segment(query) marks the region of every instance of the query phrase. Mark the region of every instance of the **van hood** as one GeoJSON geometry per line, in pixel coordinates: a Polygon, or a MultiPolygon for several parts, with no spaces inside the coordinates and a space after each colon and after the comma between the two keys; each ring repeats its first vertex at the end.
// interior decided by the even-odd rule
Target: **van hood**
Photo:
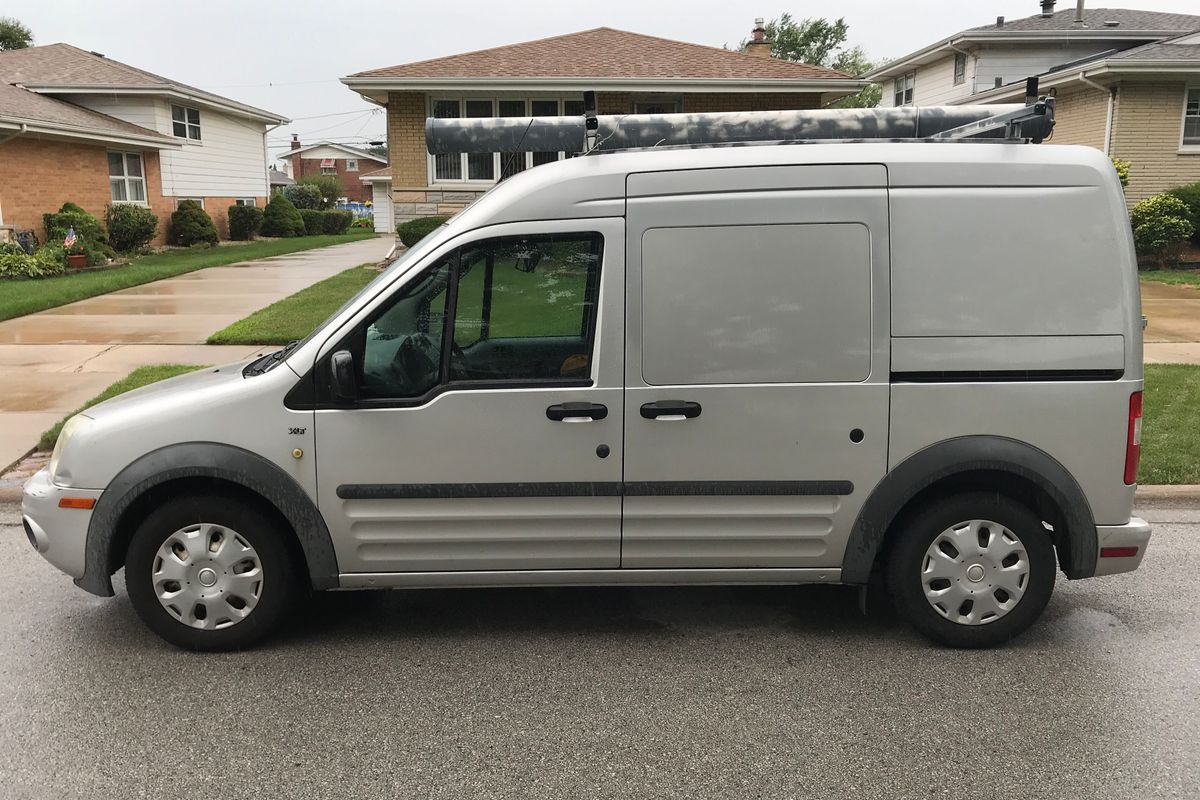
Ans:
{"type": "Polygon", "coordinates": [[[215,394],[223,394],[222,390],[241,384],[251,379],[243,377],[243,369],[255,358],[240,362],[216,367],[197,367],[196,371],[174,377],[126,392],[83,411],[81,415],[100,421],[132,411],[141,414],[151,413],[181,405],[206,404],[215,394]]]}

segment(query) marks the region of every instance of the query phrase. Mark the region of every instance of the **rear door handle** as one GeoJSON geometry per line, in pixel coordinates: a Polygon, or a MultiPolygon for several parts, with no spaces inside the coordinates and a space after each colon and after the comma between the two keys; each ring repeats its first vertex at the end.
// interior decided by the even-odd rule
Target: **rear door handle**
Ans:
{"type": "Polygon", "coordinates": [[[640,413],[643,418],[662,421],[679,421],[698,417],[701,413],[702,409],[699,403],[689,401],[671,400],[664,400],[643,404],[640,408],[640,413]]]}
{"type": "Polygon", "coordinates": [[[546,415],[549,420],[571,423],[585,423],[605,419],[609,412],[605,405],[586,402],[568,402],[549,406],[546,410],[546,415]]]}

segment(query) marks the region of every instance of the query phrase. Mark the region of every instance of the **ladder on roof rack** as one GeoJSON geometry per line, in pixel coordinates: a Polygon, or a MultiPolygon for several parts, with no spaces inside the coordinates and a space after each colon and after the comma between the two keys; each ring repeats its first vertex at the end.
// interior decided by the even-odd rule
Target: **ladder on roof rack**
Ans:
{"type": "Polygon", "coordinates": [[[1037,95],[1037,82],[1035,77],[1028,82],[1026,103],[1009,105],[940,106],[788,111],[626,115],[595,115],[595,92],[585,92],[585,114],[578,117],[542,117],[426,119],[427,150],[432,154],[554,152],[586,154],[659,147],[700,147],[811,142],[886,141],[972,141],[977,140],[1039,143],[1050,136],[1054,126],[1055,98],[1037,95]]]}

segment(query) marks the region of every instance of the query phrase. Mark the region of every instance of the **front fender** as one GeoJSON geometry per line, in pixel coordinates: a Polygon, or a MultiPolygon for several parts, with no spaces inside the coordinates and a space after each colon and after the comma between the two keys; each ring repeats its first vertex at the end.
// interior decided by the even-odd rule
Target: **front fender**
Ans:
{"type": "Polygon", "coordinates": [[[174,480],[193,478],[219,479],[241,486],[257,494],[273,505],[291,525],[306,559],[313,589],[326,589],[338,586],[338,566],[329,532],[317,508],[300,485],[276,465],[255,453],[230,445],[206,442],[192,442],[166,446],[146,454],[123,469],[103,491],[93,511],[86,538],[84,574],[74,581],[79,587],[99,596],[113,596],[111,576],[121,564],[122,554],[113,552],[113,544],[123,515],[137,499],[155,487],[174,480]]]}
{"type": "Polygon", "coordinates": [[[905,505],[921,491],[939,481],[960,474],[976,471],[1003,472],[1025,479],[1044,490],[1060,510],[1069,547],[1066,559],[1060,552],[1060,565],[1068,578],[1083,578],[1095,575],[1097,558],[1097,532],[1090,505],[1078,483],[1062,464],[1043,451],[1018,440],[993,436],[966,436],[940,442],[916,452],[888,473],[872,491],[859,513],[847,544],[841,578],[846,583],[867,583],[880,547],[889,528],[905,505]]]}

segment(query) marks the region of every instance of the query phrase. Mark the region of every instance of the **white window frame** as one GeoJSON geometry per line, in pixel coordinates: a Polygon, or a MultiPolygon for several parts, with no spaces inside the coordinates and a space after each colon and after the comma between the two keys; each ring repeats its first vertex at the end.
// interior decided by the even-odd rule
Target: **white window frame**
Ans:
{"type": "Polygon", "coordinates": [[[171,104],[170,108],[171,114],[172,132],[173,136],[189,141],[198,142],[202,141],[200,110],[196,107],[177,104],[171,104]],[[182,122],[174,118],[176,109],[182,110],[184,118],[182,122]],[[174,127],[181,123],[184,127],[184,135],[177,134],[174,127]],[[189,112],[195,112],[196,122],[191,122],[188,118],[189,112]],[[190,135],[194,128],[195,136],[190,135]]]}
{"type": "Polygon", "coordinates": [[[966,53],[956,52],[954,56],[953,73],[953,85],[958,86],[966,83],[966,75],[968,66],[966,53]],[[960,73],[959,69],[960,63],[962,68],[960,73]]]}
{"type": "Polygon", "coordinates": [[[893,98],[894,106],[900,106],[913,105],[915,102],[915,83],[916,71],[912,70],[904,73],[896,77],[893,82],[893,98]]]}
{"type": "Polygon", "coordinates": [[[123,174],[118,176],[109,174],[110,190],[110,202],[114,204],[126,204],[148,206],[145,171],[146,165],[144,154],[140,152],[118,151],[108,151],[108,155],[117,155],[121,157],[123,174]],[[124,181],[125,186],[126,200],[119,200],[112,196],[112,184],[114,180],[124,181]],[[130,176],[129,171],[128,160],[131,156],[137,158],[140,164],[141,176],[130,176]],[[129,199],[134,195],[130,187],[140,184],[142,200],[129,199]]]}
{"type": "MultiPolygon", "coordinates": [[[[558,116],[562,114],[565,102],[581,102],[581,96],[450,94],[427,94],[426,105],[426,117],[432,117],[435,103],[442,101],[454,101],[459,103],[459,114],[465,114],[466,101],[491,100],[493,116],[498,114],[499,103],[505,101],[520,101],[524,103],[525,115],[531,114],[532,103],[536,101],[555,102],[558,116]]],[[[460,154],[461,161],[460,178],[438,178],[436,174],[436,156],[427,154],[427,178],[429,187],[473,189],[491,187],[500,181],[504,165],[500,153],[493,153],[493,179],[469,179],[467,154],[460,154]]],[[[533,167],[533,153],[520,153],[515,156],[525,158],[524,170],[533,167]]],[[[564,152],[558,152],[552,160],[561,160],[567,157],[564,152]]],[[[512,154],[505,154],[506,159],[512,154]]]]}
{"type": "Polygon", "coordinates": [[[1183,98],[1183,107],[1181,113],[1181,124],[1179,154],[1195,154],[1200,155],[1200,136],[1195,141],[1189,142],[1185,140],[1186,124],[1190,118],[1200,119],[1200,113],[1191,115],[1188,114],[1188,99],[1194,92],[1197,97],[1197,101],[1200,102],[1200,84],[1187,84],[1184,89],[1183,98]]]}
{"type": "Polygon", "coordinates": [[[173,210],[177,210],[181,202],[189,200],[196,201],[203,210],[205,203],[203,197],[176,197],[174,200],[173,210]]]}
{"type": "Polygon", "coordinates": [[[239,198],[235,199],[235,205],[240,206],[257,207],[256,198],[250,197],[252,198],[239,198]]]}
{"type": "Polygon", "coordinates": [[[359,172],[358,159],[354,158],[345,158],[346,166],[346,172],[359,172]]]}

